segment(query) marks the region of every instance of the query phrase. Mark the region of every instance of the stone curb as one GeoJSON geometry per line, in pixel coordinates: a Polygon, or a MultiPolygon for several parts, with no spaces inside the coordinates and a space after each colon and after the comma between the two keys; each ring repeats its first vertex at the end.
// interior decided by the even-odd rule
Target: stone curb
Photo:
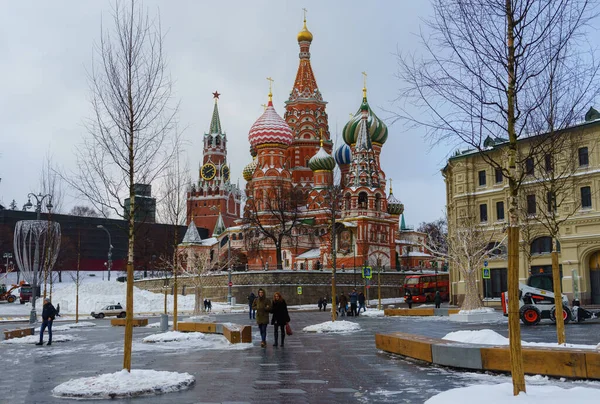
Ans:
{"type": "MultiPolygon", "coordinates": [[[[510,372],[510,354],[507,346],[497,346],[470,344],[398,332],[390,334],[375,334],[376,349],[442,366],[483,371],[510,372]]],[[[571,378],[600,380],[600,351],[577,349],[534,348],[523,347],[523,360],[524,370],[526,374],[571,378]]]]}

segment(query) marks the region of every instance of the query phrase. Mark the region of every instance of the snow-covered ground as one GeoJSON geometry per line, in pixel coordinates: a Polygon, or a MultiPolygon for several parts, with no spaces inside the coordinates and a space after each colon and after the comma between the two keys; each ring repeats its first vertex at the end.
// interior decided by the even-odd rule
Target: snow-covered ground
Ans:
{"type": "Polygon", "coordinates": [[[304,332],[327,333],[343,333],[359,331],[361,328],[359,324],[350,321],[340,320],[335,322],[329,321],[305,327],[303,329],[304,332]]]}
{"type": "Polygon", "coordinates": [[[122,397],[129,397],[159,394],[178,391],[186,389],[195,383],[195,378],[187,373],[183,373],[138,369],[132,369],[130,373],[125,370],[113,373],[84,378],[74,379],[59,385],[52,390],[52,395],[56,397],[63,397],[97,399],[112,399],[122,397]]]}
{"type": "MultiPolygon", "coordinates": [[[[17,344],[35,344],[39,342],[39,335],[31,335],[27,336],[18,338],[14,338],[6,340],[0,342],[0,344],[12,345],[17,344]]],[[[52,343],[58,343],[76,340],[77,338],[72,335],[64,334],[53,334],[52,343]]],[[[48,342],[48,332],[45,332],[43,338],[43,342],[48,342]]]]}
{"type": "Polygon", "coordinates": [[[517,396],[513,396],[513,387],[511,383],[504,383],[491,385],[481,384],[448,390],[433,397],[425,402],[427,404],[446,404],[450,403],[473,404],[510,404],[514,403],[521,404],[559,404],[570,403],[585,404],[598,403],[600,390],[595,388],[583,387],[563,388],[551,385],[526,385],[527,393],[522,393],[517,396]]]}
{"type": "MultiPolygon", "coordinates": [[[[442,338],[443,339],[459,342],[490,345],[509,345],[509,339],[492,330],[486,329],[481,330],[462,330],[449,333],[442,338]]],[[[535,347],[568,348],[587,349],[595,350],[598,347],[595,345],[571,344],[544,343],[538,342],[530,342],[522,341],[522,346],[535,347]]]]}
{"type": "Polygon", "coordinates": [[[384,310],[370,309],[366,311],[362,311],[359,316],[372,317],[384,317],[384,310]]]}

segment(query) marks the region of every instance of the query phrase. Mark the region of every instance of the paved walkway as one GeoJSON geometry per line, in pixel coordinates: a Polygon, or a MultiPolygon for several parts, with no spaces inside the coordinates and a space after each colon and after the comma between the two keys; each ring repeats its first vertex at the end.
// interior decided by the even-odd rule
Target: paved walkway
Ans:
{"type": "MultiPolygon", "coordinates": [[[[254,347],[248,350],[200,350],[164,351],[140,342],[143,337],[160,331],[149,328],[134,328],[133,368],[188,372],[196,376],[196,384],[189,390],[178,393],[127,400],[111,400],[117,403],[135,402],[152,403],[176,402],[184,403],[421,403],[438,392],[473,383],[473,376],[449,370],[429,367],[394,357],[375,350],[374,333],[382,331],[403,331],[440,337],[453,330],[491,328],[506,336],[506,323],[484,326],[452,323],[442,318],[435,319],[346,317],[345,320],[359,322],[364,330],[350,334],[312,334],[300,332],[304,326],[329,320],[329,312],[292,312],[292,324],[296,334],[287,338],[285,348],[272,348],[272,327],[269,327],[268,348],[260,349],[257,328],[253,327],[254,347]]],[[[109,320],[93,320],[98,326],[59,332],[77,337],[75,341],[54,344],[50,347],[22,346],[0,344],[0,353],[4,366],[0,380],[0,402],[15,403],[64,403],[50,396],[50,391],[57,385],[69,379],[119,371],[122,364],[122,344],[124,328],[109,327],[109,320]]],[[[598,343],[600,323],[567,326],[568,343],[598,343]]],[[[553,341],[555,329],[550,325],[523,328],[523,339],[530,341],[553,341]]],[[[216,315],[218,321],[251,324],[246,314],[216,315]]],[[[14,328],[14,324],[1,324],[0,328],[14,328]]]]}

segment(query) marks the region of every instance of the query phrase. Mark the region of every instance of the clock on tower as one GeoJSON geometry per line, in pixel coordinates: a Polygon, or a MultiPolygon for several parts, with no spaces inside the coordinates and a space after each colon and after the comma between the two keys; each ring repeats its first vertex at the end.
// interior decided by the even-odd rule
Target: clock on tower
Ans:
{"type": "Polygon", "coordinates": [[[202,166],[201,171],[201,175],[204,180],[209,181],[211,180],[215,177],[217,170],[215,165],[211,163],[207,163],[202,166]]]}

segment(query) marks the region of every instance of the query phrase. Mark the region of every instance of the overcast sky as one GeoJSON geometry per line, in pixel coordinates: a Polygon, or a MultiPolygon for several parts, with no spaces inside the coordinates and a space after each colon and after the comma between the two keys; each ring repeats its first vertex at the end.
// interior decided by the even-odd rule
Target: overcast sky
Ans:
{"type": "MultiPolygon", "coordinates": [[[[188,142],[186,149],[194,181],[198,179],[198,165],[202,158],[202,136],[209,126],[213,105],[212,92],[218,90],[221,95],[219,105],[222,125],[228,136],[228,156],[234,181],[239,177],[243,186],[242,169],[251,160],[247,135],[252,124],[260,115],[268,93],[268,75],[274,79],[274,103],[281,116],[297,71],[299,50],[296,36],[302,25],[302,6],[308,9],[308,27],[314,36],[311,48],[311,62],[321,93],[326,101],[331,135],[341,143],[341,131],[349,116],[357,110],[361,101],[362,71],[368,72],[368,99],[378,117],[388,119],[401,84],[395,77],[397,49],[408,52],[416,50],[420,19],[428,17],[431,11],[428,1],[306,1],[302,2],[272,1],[178,1],[144,1],[152,15],[160,12],[170,72],[175,82],[174,94],[181,104],[179,118],[188,142]]],[[[85,134],[83,120],[92,116],[86,70],[90,69],[94,43],[100,39],[100,20],[110,21],[111,2],[105,1],[18,1],[0,0],[0,178],[0,203],[7,206],[14,198],[20,208],[26,201],[27,192],[38,192],[41,169],[45,155],[50,154],[55,163],[68,170],[73,168],[75,147],[85,134]]],[[[422,130],[406,130],[400,123],[389,126],[389,138],[383,148],[381,162],[387,177],[393,179],[394,195],[404,203],[407,225],[440,218],[445,202],[444,183],[440,171],[450,150],[432,149],[424,139],[422,130]]],[[[63,212],[77,202],[72,195],[65,200],[63,212]]]]}

